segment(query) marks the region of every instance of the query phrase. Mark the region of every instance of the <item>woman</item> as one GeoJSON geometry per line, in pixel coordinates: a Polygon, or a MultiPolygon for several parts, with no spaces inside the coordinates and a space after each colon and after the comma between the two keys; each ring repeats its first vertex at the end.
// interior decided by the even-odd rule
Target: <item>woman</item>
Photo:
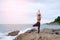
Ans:
{"type": "Polygon", "coordinates": [[[35,26],[33,27],[38,26],[38,34],[40,31],[40,27],[41,15],[40,10],[38,10],[37,15],[37,23],[36,23],[32,26],[35,26]]]}

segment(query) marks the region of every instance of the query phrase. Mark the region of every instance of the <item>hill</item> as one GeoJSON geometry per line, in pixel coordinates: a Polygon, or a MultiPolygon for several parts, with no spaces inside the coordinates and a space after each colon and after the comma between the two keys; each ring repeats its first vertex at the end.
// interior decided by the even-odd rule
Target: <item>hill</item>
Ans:
{"type": "Polygon", "coordinates": [[[60,24],[60,16],[59,16],[53,21],[60,24]]]}
{"type": "Polygon", "coordinates": [[[60,24],[60,16],[58,16],[53,22],[47,23],[45,24],[60,24]]]}

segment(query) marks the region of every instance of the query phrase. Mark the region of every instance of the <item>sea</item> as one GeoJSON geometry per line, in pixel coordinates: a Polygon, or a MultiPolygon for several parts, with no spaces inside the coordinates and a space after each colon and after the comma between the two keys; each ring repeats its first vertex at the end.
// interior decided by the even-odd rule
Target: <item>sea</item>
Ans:
{"type": "MultiPolygon", "coordinates": [[[[0,40],[12,40],[16,38],[18,36],[7,36],[8,33],[14,31],[19,30],[20,31],[19,34],[21,34],[27,31],[28,30],[33,29],[33,28],[37,30],[37,27],[33,27],[33,24],[0,24],[0,40]]],[[[45,28],[54,29],[60,29],[60,25],[56,24],[41,24],[40,28],[41,30],[45,28]]]]}

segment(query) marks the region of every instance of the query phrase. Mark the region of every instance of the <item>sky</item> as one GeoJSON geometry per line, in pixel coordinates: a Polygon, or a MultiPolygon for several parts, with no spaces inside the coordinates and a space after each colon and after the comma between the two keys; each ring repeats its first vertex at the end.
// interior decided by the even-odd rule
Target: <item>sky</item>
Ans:
{"type": "Polygon", "coordinates": [[[48,22],[54,21],[55,18],[57,18],[57,16],[60,16],[60,0],[0,0],[0,24],[32,24],[36,23],[37,19],[36,21],[36,14],[39,9],[40,11],[42,16],[41,23],[41,24],[46,23],[50,23],[48,22]]]}

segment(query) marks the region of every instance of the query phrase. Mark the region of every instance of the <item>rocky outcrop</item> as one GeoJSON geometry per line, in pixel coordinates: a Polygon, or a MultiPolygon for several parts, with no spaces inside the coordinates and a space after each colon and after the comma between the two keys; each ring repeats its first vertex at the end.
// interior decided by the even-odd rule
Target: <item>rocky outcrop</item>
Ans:
{"type": "Polygon", "coordinates": [[[20,32],[18,31],[15,31],[8,33],[8,36],[15,36],[20,32]]]}
{"type": "Polygon", "coordinates": [[[38,40],[38,37],[37,30],[33,29],[31,30],[29,30],[23,34],[22,34],[18,36],[17,37],[15,40],[38,40]],[[36,37],[37,37],[37,38],[36,39],[36,37]]]}
{"type": "Polygon", "coordinates": [[[15,39],[16,40],[60,40],[60,35],[58,35],[55,33],[55,29],[43,29],[38,35],[38,32],[36,30],[32,29],[33,30],[29,30],[26,32],[17,36],[15,39]]]}
{"type": "Polygon", "coordinates": [[[40,40],[60,40],[60,35],[52,34],[46,33],[42,33],[40,34],[41,38],[38,39],[40,40]]]}
{"type": "Polygon", "coordinates": [[[43,33],[55,34],[60,34],[60,29],[44,29],[40,32],[43,33]]]}

